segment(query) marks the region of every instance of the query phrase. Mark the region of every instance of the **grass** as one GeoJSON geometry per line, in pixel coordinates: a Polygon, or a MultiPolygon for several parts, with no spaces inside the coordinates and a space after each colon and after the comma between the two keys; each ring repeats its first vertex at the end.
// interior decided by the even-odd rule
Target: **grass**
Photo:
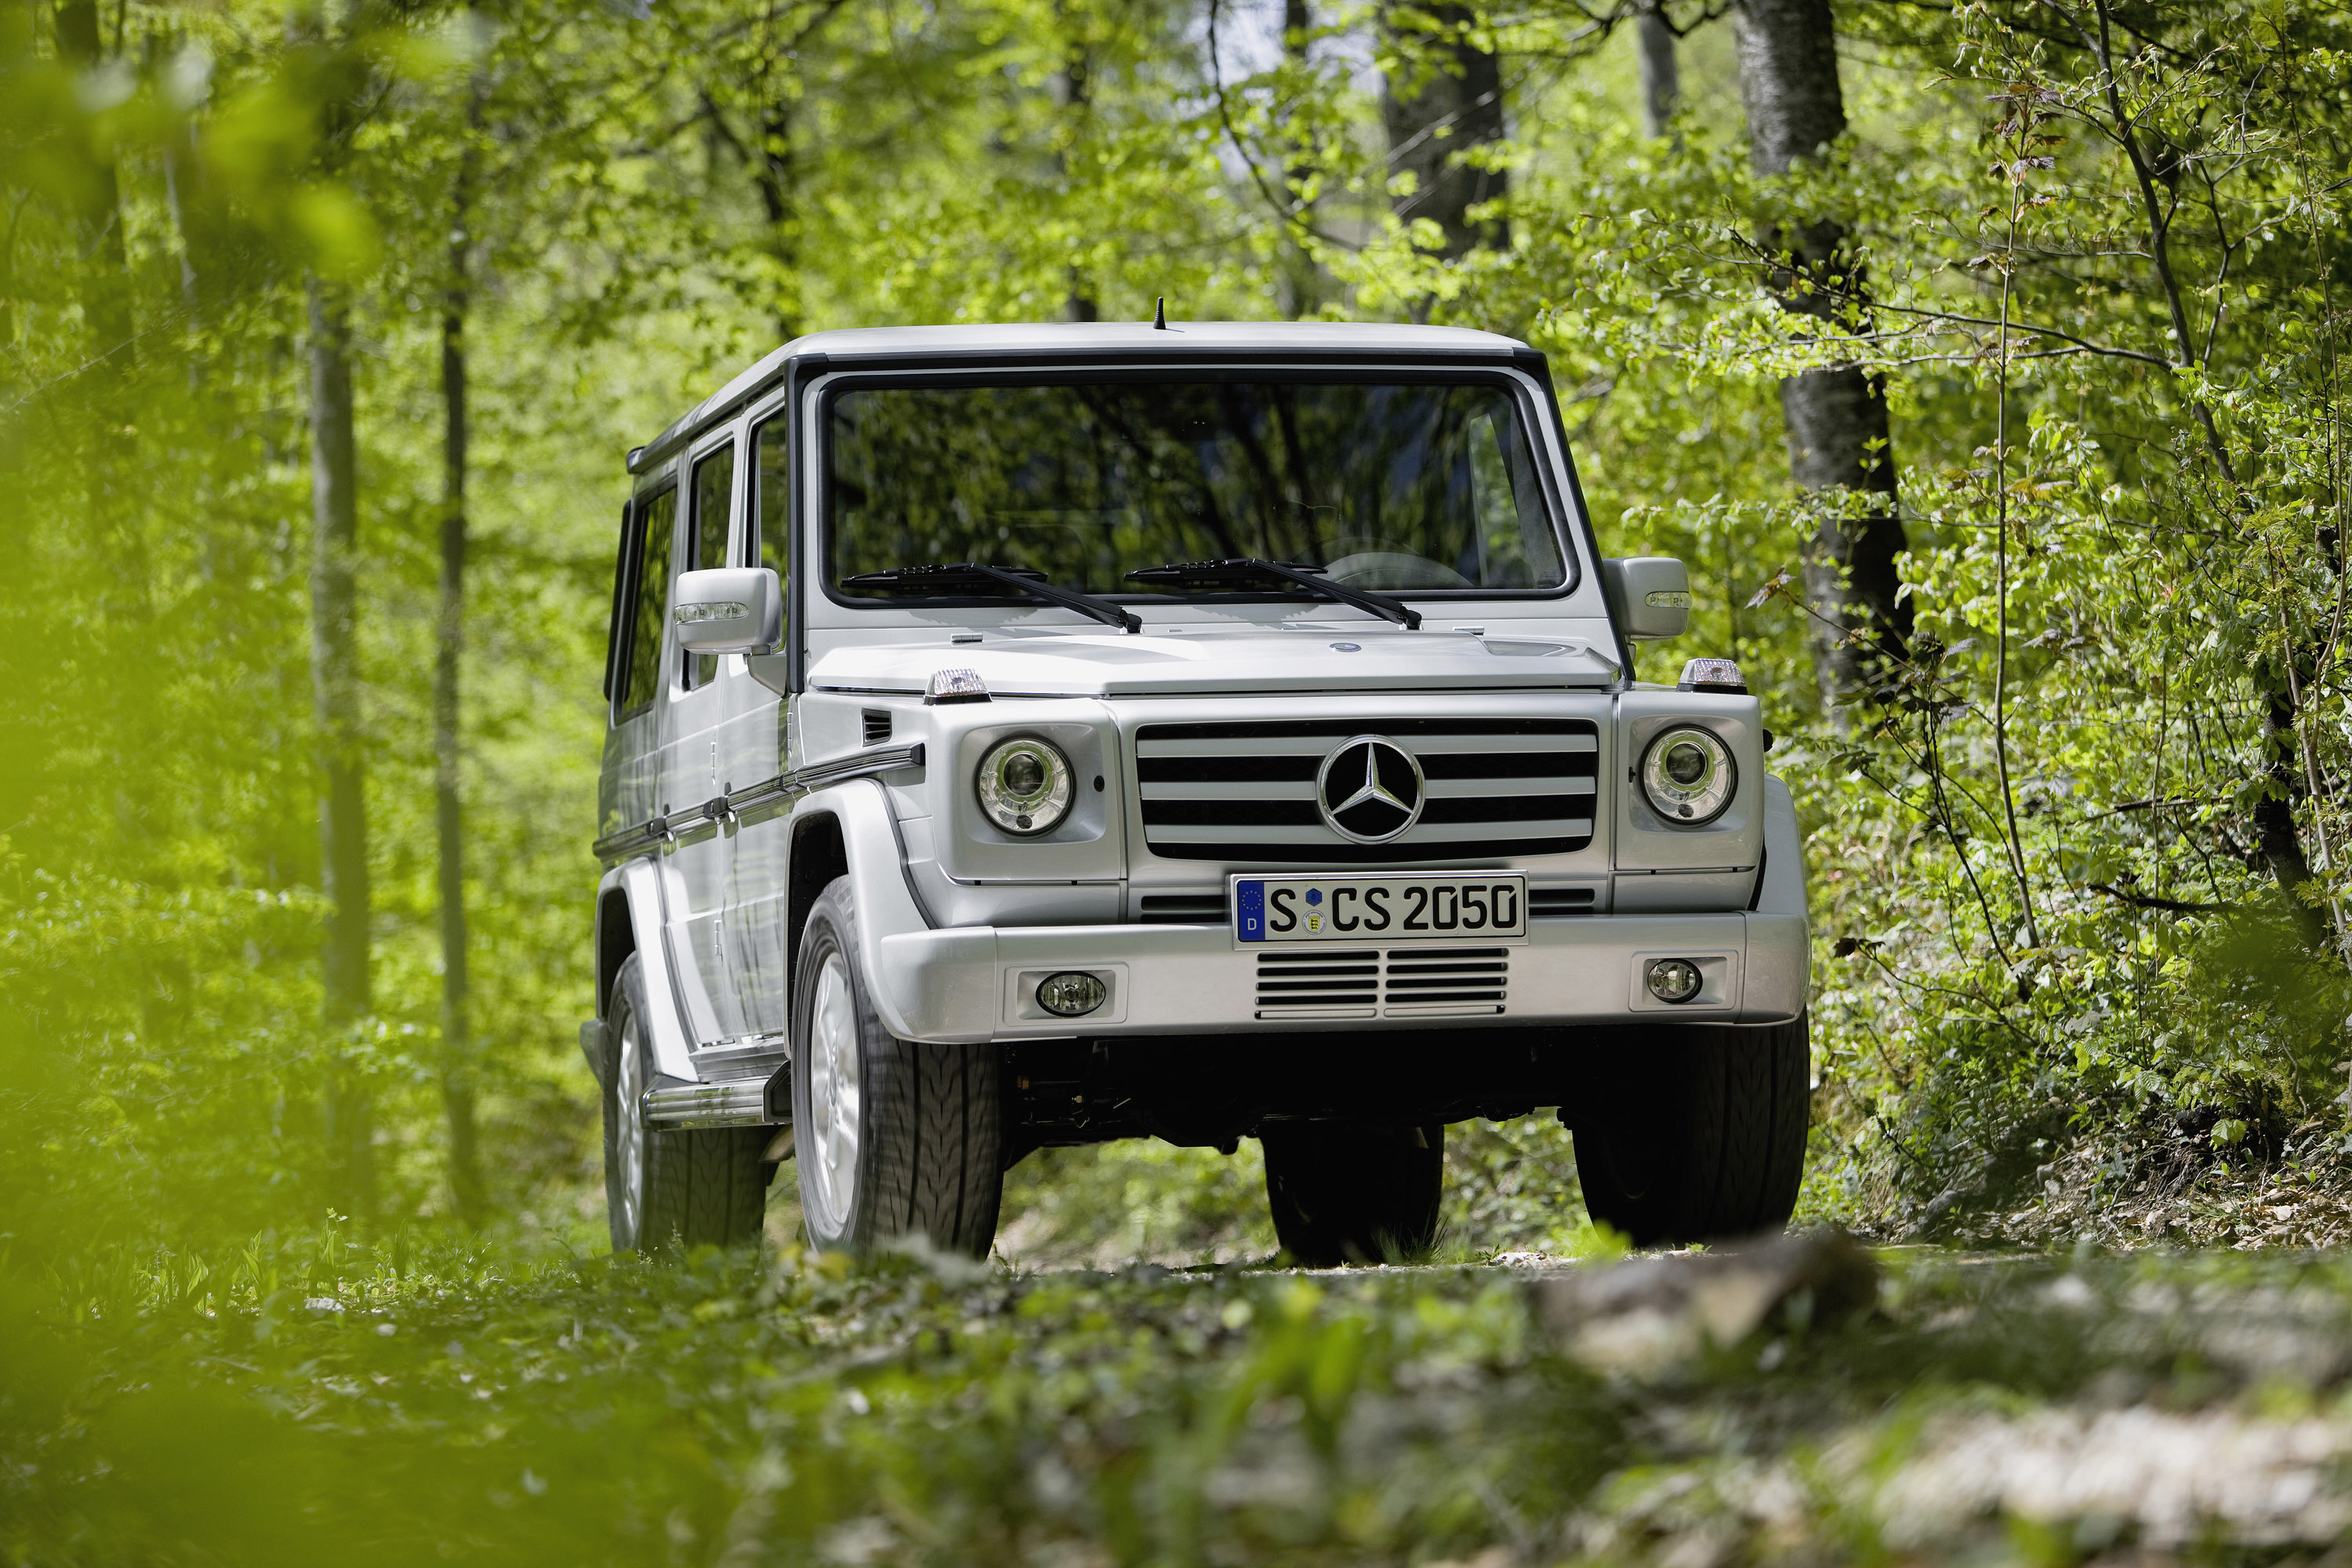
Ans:
{"type": "MultiPolygon", "coordinates": [[[[1736,1344],[1705,1344],[1662,1369],[1581,1361],[1549,1335],[1532,1301],[1546,1268],[1440,1265],[1298,1275],[1262,1262],[1265,1237],[1194,1190],[1122,1207],[1181,1178],[1242,1190],[1247,1158],[1138,1147],[1072,1153],[1013,1184],[1011,1225],[1035,1238],[1020,1260],[982,1266],[902,1254],[858,1266],[782,1244],[653,1266],[599,1255],[582,1230],[547,1222],[490,1240],[406,1232],[361,1245],[340,1227],[258,1240],[215,1258],[86,1250],[69,1266],[0,1277],[0,1562],[27,1563],[1354,1563],[1843,1561],[2077,1563],[2126,1546],[2152,1558],[2271,1562],[2343,1530],[2338,1474],[2352,1458],[2352,1263],[2298,1254],[2000,1256],[1890,1247],[1877,1311],[1840,1324],[1785,1312],[1736,1344]],[[1160,1260],[1090,1268],[1049,1256],[1105,1257],[1130,1241],[1160,1260]]],[[[1454,1240],[1482,1214],[1504,1244],[1593,1241],[1502,1130],[1475,1129],[1455,1142],[1454,1240]]]]}

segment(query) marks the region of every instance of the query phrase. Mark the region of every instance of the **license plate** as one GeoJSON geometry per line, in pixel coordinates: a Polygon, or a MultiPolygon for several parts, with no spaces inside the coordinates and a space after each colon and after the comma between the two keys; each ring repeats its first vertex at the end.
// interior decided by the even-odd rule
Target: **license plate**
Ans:
{"type": "Polygon", "coordinates": [[[1236,942],[1249,945],[1328,942],[1400,943],[1525,940],[1528,900],[1523,873],[1465,873],[1255,877],[1233,877],[1230,900],[1236,942]]]}

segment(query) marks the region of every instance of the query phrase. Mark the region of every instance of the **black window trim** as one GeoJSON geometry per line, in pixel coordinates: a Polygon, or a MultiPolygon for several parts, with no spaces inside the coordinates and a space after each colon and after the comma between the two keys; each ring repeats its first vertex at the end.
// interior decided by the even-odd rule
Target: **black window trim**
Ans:
{"type": "MultiPolygon", "coordinates": [[[[630,531],[628,629],[614,672],[614,727],[648,712],[655,705],[667,674],[656,677],[656,693],[634,707],[625,707],[626,666],[638,629],[635,612],[643,569],[642,533],[655,504],[665,491],[676,492],[679,484],[679,474],[674,467],[666,468],[661,478],[643,489],[631,503],[635,515],[630,531]]],[[[677,517],[673,512],[672,565],[675,562],[677,517]]],[[[656,624],[666,637],[667,616],[656,615],[656,624]]],[[[662,603],[665,613],[669,605],[666,584],[662,603]]],[[[660,672],[663,661],[656,655],[656,668],[660,672]]]]}
{"type": "MultiPolygon", "coordinates": [[[[728,542],[720,565],[734,564],[736,529],[744,509],[738,505],[737,479],[741,476],[743,453],[736,422],[728,423],[718,439],[709,438],[719,432],[706,430],[699,438],[709,442],[698,449],[687,448],[677,465],[676,485],[679,496],[678,541],[686,546],[682,556],[674,558],[673,584],[678,573],[702,568],[698,558],[700,529],[698,468],[723,450],[730,453],[731,463],[728,498],[728,542]]],[[[696,656],[679,648],[670,678],[673,698],[704,689],[709,683],[688,679],[696,656]]],[[[713,680],[718,668],[714,659],[713,680]]]]}
{"type": "Polygon", "coordinates": [[[617,676],[621,661],[619,652],[625,631],[624,620],[633,604],[628,593],[634,558],[633,547],[637,513],[636,500],[633,495],[622,504],[612,599],[608,616],[607,646],[603,691],[608,705],[608,722],[617,722],[617,676]]]}
{"type": "MultiPolygon", "coordinates": [[[[842,595],[831,579],[828,523],[833,433],[832,401],[845,391],[948,385],[1054,385],[1203,380],[1264,381],[1274,375],[1319,384],[1360,384],[1398,381],[1437,385],[1483,384],[1507,387],[1519,409],[1525,436],[1541,454],[1540,428],[1549,422],[1564,455],[1567,448],[1556,405],[1548,412],[1529,386],[1549,394],[1549,382],[1518,364],[1335,363],[1286,361],[1260,363],[1190,363],[1179,360],[1154,364],[1015,366],[1001,365],[928,372],[896,367],[869,369],[838,363],[819,367],[825,374],[815,390],[819,462],[814,531],[821,587],[832,604],[856,611],[922,608],[1002,608],[1013,602],[1003,597],[903,595],[864,597],[842,595]]],[[[1581,563],[1574,540],[1592,537],[1590,521],[1582,512],[1580,490],[1571,499],[1561,494],[1549,462],[1536,463],[1547,513],[1564,557],[1565,581],[1554,589],[1507,590],[1481,588],[1409,591],[1399,597],[1450,603],[1564,600],[1582,584],[1581,563]]],[[[1205,595],[1107,594],[1097,595],[1111,602],[1164,607],[1201,604],[1304,605],[1319,603],[1298,595],[1268,593],[1205,595]]]]}

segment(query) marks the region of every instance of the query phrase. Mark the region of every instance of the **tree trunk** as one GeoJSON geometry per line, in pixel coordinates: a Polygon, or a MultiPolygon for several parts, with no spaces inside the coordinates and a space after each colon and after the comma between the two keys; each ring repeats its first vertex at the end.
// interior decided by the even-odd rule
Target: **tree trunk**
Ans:
{"type": "MultiPolygon", "coordinates": [[[[97,355],[121,351],[133,336],[127,289],[126,254],[121,218],[119,176],[110,154],[92,162],[89,184],[80,192],[76,216],[83,255],[78,271],[85,319],[97,355]]],[[[94,70],[103,63],[97,0],[60,0],[55,18],[57,42],[61,58],[81,73],[94,70]]]]}
{"type": "Polygon", "coordinates": [[[1382,107],[1391,174],[1412,173],[1414,189],[1393,198],[1396,216],[1408,222],[1426,218],[1435,223],[1443,236],[1435,254],[1451,261],[1481,246],[1501,248],[1509,245],[1507,225],[1498,220],[1474,224],[1469,209],[1507,194],[1507,175],[1465,163],[1462,154],[1499,141],[1505,133],[1499,57],[1475,47],[1466,37],[1475,14],[1465,5],[1435,4],[1411,7],[1383,5],[1379,26],[1400,62],[1383,79],[1382,107]]]}
{"type": "Polygon", "coordinates": [[[476,1121],[476,1073],[470,1028],[460,784],[459,681],[464,634],[464,578],[467,541],[466,499],[468,457],[467,330],[470,303],[470,247],[483,84],[477,76],[467,123],[467,139],[455,176],[441,343],[441,374],[445,423],[441,562],[433,703],[440,932],[443,960],[442,1030],[442,1090],[448,1129],[450,1181],[456,1210],[467,1223],[479,1223],[484,1207],[476,1121]]]}
{"type": "Polygon", "coordinates": [[[1681,103],[1675,36],[1663,15],[1663,0],[1649,0],[1636,18],[1637,69],[1642,102],[1644,135],[1653,140],[1663,140],[1672,134],[1672,121],[1681,103]]]}
{"type": "MultiPolygon", "coordinates": [[[[1297,146],[1285,171],[1287,198],[1301,205],[1282,243],[1278,292],[1278,305],[1286,319],[1297,320],[1319,310],[1326,289],[1326,278],[1301,230],[1312,226],[1315,205],[1302,195],[1318,168],[1319,153],[1310,143],[1297,146]]],[[[1286,65],[1303,81],[1309,65],[1308,51],[1314,23],[1308,0],[1283,0],[1283,44],[1286,65]]]]}
{"type": "MultiPolygon", "coordinates": [[[[346,308],[339,293],[312,275],[306,279],[310,332],[313,542],[310,600],[312,688],[323,786],[320,805],[323,889],[331,906],[323,958],[326,1025],[331,1035],[345,1035],[371,1012],[370,913],[356,619],[356,455],[346,308]]],[[[348,1212],[372,1218],[374,1207],[372,1110],[366,1083],[339,1043],[327,1088],[327,1135],[336,1199],[348,1212]]]]}
{"type": "MultiPolygon", "coordinates": [[[[1852,364],[1807,372],[1783,381],[1780,387],[1792,477],[1801,487],[1823,496],[1823,514],[1805,549],[1804,574],[1810,641],[1823,700],[1832,710],[1882,680],[1885,661],[1906,651],[1912,624],[1908,604],[1898,599],[1897,561],[1908,543],[1895,503],[1897,489],[1884,381],[1852,364]]],[[[1829,0],[1740,0],[1737,14],[1738,51],[1755,171],[1776,178],[1842,135],[1846,128],[1829,0]]],[[[1844,247],[1845,229],[1833,216],[1767,222],[1759,240],[1773,258],[1768,286],[1782,310],[1821,321],[1820,336],[1852,329],[1868,310],[1865,283],[1844,247]]]]}
{"type": "Polygon", "coordinates": [[[2297,714],[2287,680],[2281,674],[2266,681],[2264,670],[2255,671],[2256,690],[2263,700],[2263,792],[2256,798],[2252,812],[2258,848],[2274,879],[2307,946],[2316,953],[2328,951],[2328,933],[2323,911],[2304,898],[2304,888],[2314,877],[2300,837],[2292,803],[2299,789],[2295,728],[2297,714]]]}
{"type": "Polygon", "coordinates": [[[798,278],[797,150],[794,139],[793,104],[781,89],[770,96],[761,123],[761,141],[755,175],[771,236],[771,248],[785,281],[785,295],[778,300],[776,315],[780,341],[789,342],[802,331],[798,278]]]}
{"type": "MultiPolygon", "coordinates": [[[[1083,121],[1091,107],[1091,58],[1085,41],[1070,37],[1065,41],[1063,68],[1051,79],[1055,104],[1070,121],[1083,121]]],[[[1100,319],[1099,303],[1082,268],[1074,264],[1069,268],[1066,315],[1072,322],[1094,322],[1100,319]]],[[[1066,151],[1058,147],[1055,153],[1055,176],[1066,195],[1068,187],[1068,159],[1066,151]]],[[[1064,8],[1056,6],[1056,20],[1065,19],[1064,8]]]]}

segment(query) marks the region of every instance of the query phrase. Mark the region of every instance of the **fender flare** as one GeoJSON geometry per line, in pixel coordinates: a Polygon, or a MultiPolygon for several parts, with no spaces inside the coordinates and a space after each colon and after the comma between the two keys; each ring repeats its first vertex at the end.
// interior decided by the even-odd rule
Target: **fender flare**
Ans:
{"type": "Polygon", "coordinates": [[[1775,774],[1765,777],[1764,826],[1764,872],[1755,908],[1759,912],[1806,917],[1809,912],[1802,840],[1792,796],[1785,782],[1775,774]]]}
{"type": "MultiPolygon", "coordinates": [[[[691,1082],[699,1079],[685,1029],[664,936],[660,868],[652,856],[641,856],[609,869],[599,883],[595,939],[597,954],[604,954],[618,933],[607,932],[607,922],[618,910],[628,923],[628,946],[639,959],[650,1016],[646,1020],[658,1073],[691,1082]]],[[[609,987],[601,984],[596,1010],[601,1021],[609,1008],[609,987]]]]}
{"type": "Polygon", "coordinates": [[[1769,1022],[1794,1018],[1805,1009],[1810,994],[1811,948],[1802,838],[1790,791],[1780,777],[1769,775],[1765,778],[1763,873],[1754,905],[1746,916],[1748,937],[1741,1014],[1744,1020],[1769,1022]]]}
{"type": "MultiPolygon", "coordinates": [[[[899,1038],[937,1038],[943,999],[930,995],[920,966],[905,960],[944,941],[966,958],[993,959],[994,929],[938,933],[909,878],[902,840],[886,790],[878,779],[855,779],[814,792],[799,802],[793,819],[830,814],[838,826],[856,914],[857,959],[874,1007],[883,1025],[899,1038]],[[961,950],[985,945],[986,955],[961,950]]],[[[992,1019],[993,997],[985,998],[992,1019]]]]}

